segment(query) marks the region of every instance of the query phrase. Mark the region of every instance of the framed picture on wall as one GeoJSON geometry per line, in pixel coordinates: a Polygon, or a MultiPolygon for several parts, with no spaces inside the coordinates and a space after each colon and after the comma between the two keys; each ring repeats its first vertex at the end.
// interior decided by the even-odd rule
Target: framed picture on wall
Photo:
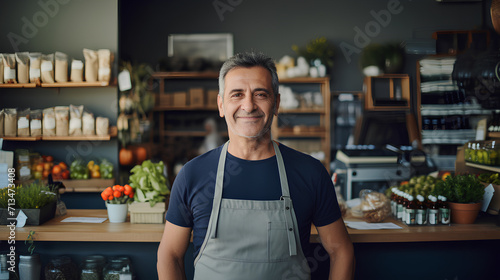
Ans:
{"type": "Polygon", "coordinates": [[[168,57],[190,60],[203,60],[206,62],[214,64],[221,64],[233,55],[233,35],[229,33],[214,33],[210,34],[172,34],[168,36],[168,57]]]}

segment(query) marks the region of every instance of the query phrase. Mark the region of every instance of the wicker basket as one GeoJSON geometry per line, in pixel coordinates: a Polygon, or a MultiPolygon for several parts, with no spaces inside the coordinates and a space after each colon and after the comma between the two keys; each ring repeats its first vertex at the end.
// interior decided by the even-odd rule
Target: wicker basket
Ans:
{"type": "Polygon", "coordinates": [[[156,203],[155,206],[151,207],[149,202],[134,202],[129,205],[130,219],[130,223],[149,224],[159,224],[164,223],[165,219],[164,215],[165,211],[165,203],[163,202],[156,203]]]}

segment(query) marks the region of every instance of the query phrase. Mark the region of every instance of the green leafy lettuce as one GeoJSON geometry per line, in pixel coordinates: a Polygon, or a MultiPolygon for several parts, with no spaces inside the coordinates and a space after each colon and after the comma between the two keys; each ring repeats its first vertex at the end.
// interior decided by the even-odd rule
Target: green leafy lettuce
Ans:
{"type": "Polygon", "coordinates": [[[165,167],[163,162],[154,163],[150,160],[146,160],[140,165],[134,166],[131,170],[132,175],[129,178],[129,185],[133,188],[135,193],[134,200],[138,202],[150,202],[151,208],[158,202],[163,202],[166,195],[170,194],[167,178],[163,175],[164,167],[165,167]]]}

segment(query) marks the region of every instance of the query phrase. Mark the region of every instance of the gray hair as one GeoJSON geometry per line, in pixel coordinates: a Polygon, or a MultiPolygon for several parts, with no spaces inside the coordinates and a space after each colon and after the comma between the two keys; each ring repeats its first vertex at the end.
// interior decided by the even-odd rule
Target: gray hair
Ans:
{"type": "Polygon", "coordinates": [[[219,75],[219,95],[224,96],[225,84],[225,77],[229,71],[235,68],[240,67],[248,68],[256,66],[262,67],[266,69],[270,72],[272,80],[272,89],[275,98],[279,92],[279,81],[275,64],[273,59],[259,52],[245,52],[243,53],[239,53],[228,59],[222,66],[219,75]]]}

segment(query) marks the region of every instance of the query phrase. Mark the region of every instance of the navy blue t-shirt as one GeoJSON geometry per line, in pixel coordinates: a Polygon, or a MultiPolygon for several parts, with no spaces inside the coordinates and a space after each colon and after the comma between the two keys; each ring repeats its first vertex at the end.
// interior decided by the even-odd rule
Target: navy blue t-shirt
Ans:
{"type": "MultiPolygon", "coordinates": [[[[304,254],[308,256],[311,223],[319,227],[327,225],[339,219],[341,215],[332,181],[324,166],[318,160],[281,144],[279,146],[284,161],[292,202],[299,227],[300,239],[304,254]]],[[[217,148],[191,160],[183,167],[177,176],[173,185],[166,219],[173,224],[183,227],[193,227],[193,241],[195,258],[198,253],[205,237],[211,213],[215,186],[215,181],[218,162],[222,146],[217,148]]],[[[254,161],[245,160],[235,157],[228,153],[225,166],[222,198],[231,199],[262,200],[279,200],[281,195],[281,188],[276,156],[267,159],[254,161]]]]}

